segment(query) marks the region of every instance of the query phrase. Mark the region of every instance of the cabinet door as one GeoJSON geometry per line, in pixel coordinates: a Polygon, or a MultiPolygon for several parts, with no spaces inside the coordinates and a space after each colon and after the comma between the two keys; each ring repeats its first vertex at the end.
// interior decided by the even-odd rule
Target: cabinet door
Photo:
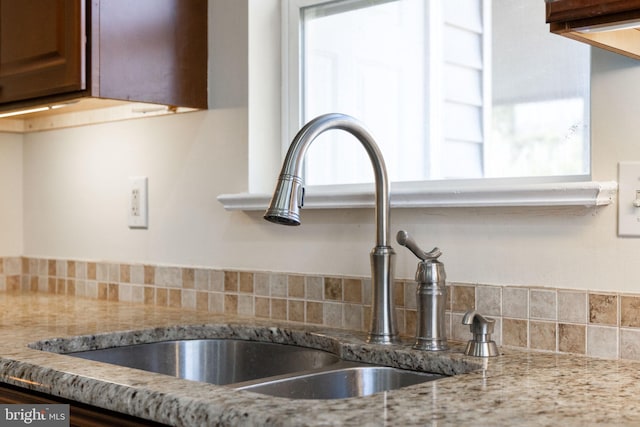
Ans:
{"type": "Polygon", "coordinates": [[[0,0],[0,103],[15,101],[81,90],[85,89],[84,70],[85,66],[84,37],[85,31],[84,0],[0,0]]]}

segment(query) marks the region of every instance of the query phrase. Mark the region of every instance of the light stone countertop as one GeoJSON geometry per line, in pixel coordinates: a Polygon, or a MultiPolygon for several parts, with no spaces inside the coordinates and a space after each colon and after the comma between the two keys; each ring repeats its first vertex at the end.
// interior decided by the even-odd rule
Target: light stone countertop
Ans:
{"type": "Polygon", "coordinates": [[[437,426],[462,425],[501,426],[640,425],[640,363],[502,349],[499,357],[487,359],[464,357],[459,349],[441,353],[411,350],[410,345],[386,346],[365,344],[363,335],[287,323],[276,324],[248,319],[216,317],[208,313],[40,294],[17,294],[1,293],[0,298],[0,381],[132,415],[173,425],[272,425],[437,426]],[[360,398],[336,400],[295,400],[279,398],[90,361],[33,349],[27,345],[57,351],[68,351],[167,339],[224,337],[295,343],[336,352],[348,359],[422,369],[449,374],[470,371],[439,380],[360,398]]]}

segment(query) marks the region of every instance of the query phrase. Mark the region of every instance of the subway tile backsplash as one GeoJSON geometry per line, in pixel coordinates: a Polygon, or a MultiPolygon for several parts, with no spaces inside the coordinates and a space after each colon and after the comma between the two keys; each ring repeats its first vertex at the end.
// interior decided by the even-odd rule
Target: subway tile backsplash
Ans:
{"type": "MultiPolygon", "coordinates": [[[[371,283],[368,278],[272,273],[169,266],[114,263],[19,257],[0,257],[0,291],[52,293],[105,300],[165,306],[223,314],[291,321],[359,331],[367,331],[371,310],[371,283]]],[[[470,338],[469,327],[461,323],[465,311],[474,309],[496,319],[494,338],[499,345],[524,348],[539,351],[581,354],[596,357],[640,360],[640,294],[572,290],[543,287],[497,286],[486,284],[448,283],[446,323],[450,340],[465,341],[470,338]]],[[[412,279],[400,279],[395,282],[394,293],[400,332],[409,338],[415,334],[416,318],[416,285],[412,279]]]]}

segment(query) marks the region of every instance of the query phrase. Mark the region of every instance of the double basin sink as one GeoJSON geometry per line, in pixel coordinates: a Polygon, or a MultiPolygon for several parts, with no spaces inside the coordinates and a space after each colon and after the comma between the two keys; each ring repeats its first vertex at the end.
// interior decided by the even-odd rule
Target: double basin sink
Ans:
{"type": "Polygon", "coordinates": [[[297,399],[337,399],[364,396],[443,378],[443,375],[405,370],[342,360],[336,355],[326,351],[291,345],[229,339],[197,339],[166,341],[70,353],[66,355],[169,375],[184,379],[198,381],[275,396],[297,399]]]}

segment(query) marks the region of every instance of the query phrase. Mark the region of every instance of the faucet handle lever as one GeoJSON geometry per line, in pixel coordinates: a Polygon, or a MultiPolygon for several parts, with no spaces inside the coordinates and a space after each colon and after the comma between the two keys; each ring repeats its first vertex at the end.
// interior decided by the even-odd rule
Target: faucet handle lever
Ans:
{"type": "Polygon", "coordinates": [[[420,259],[424,261],[429,260],[436,260],[442,253],[437,247],[428,252],[423,251],[417,244],[413,239],[413,238],[409,236],[408,232],[404,230],[400,230],[397,234],[396,239],[399,244],[406,247],[415,255],[420,259]]]}

